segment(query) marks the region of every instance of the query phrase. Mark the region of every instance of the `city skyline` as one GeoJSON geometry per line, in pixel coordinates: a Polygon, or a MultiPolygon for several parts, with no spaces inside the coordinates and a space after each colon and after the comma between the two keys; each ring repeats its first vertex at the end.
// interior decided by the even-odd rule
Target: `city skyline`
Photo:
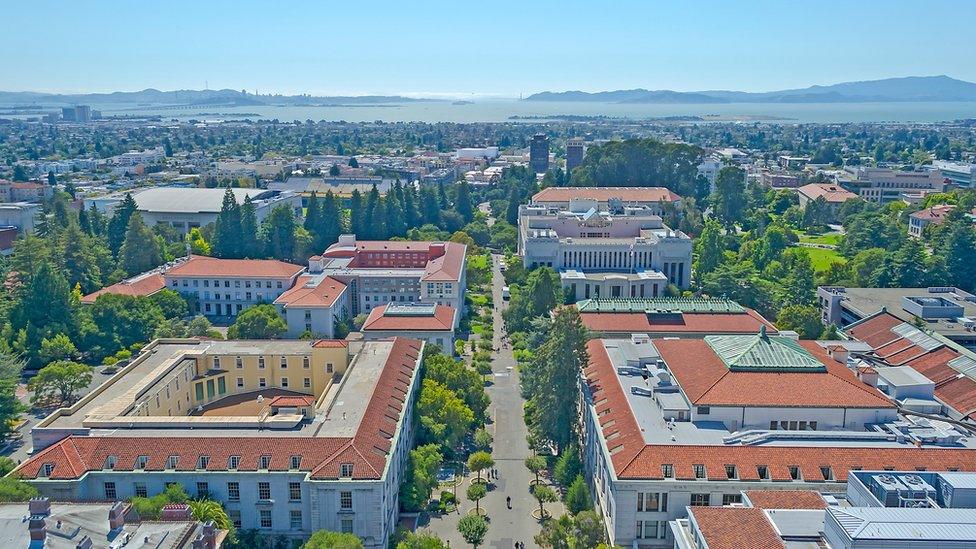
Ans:
{"type": "Polygon", "coordinates": [[[163,12],[144,6],[105,2],[85,6],[44,1],[45,9],[15,5],[7,8],[8,30],[0,39],[0,48],[20,53],[0,59],[4,90],[62,93],[88,93],[158,89],[245,89],[265,93],[329,95],[391,94],[419,97],[516,97],[542,91],[631,89],[768,91],[882,78],[946,74],[962,80],[976,81],[976,67],[966,61],[966,13],[973,6],[949,0],[920,5],[907,1],[889,2],[882,13],[869,4],[820,3],[817,10],[844,15],[841,19],[812,18],[803,8],[766,2],[734,7],[713,1],[691,8],[659,3],[621,2],[612,10],[598,10],[581,3],[543,2],[526,5],[501,1],[479,10],[439,2],[417,9],[382,2],[364,18],[353,7],[312,5],[275,7],[258,2],[191,4],[179,2],[163,12]],[[919,32],[916,25],[925,20],[940,21],[939,38],[918,49],[916,42],[893,38],[919,32]],[[37,32],[40,13],[57,13],[37,32]],[[760,32],[741,33],[747,27],[760,32]]]}

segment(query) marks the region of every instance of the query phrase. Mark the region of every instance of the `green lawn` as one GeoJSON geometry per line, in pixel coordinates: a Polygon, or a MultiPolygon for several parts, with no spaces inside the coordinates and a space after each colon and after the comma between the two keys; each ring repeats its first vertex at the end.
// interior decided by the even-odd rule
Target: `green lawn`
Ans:
{"type": "Polygon", "coordinates": [[[830,264],[836,262],[843,263],[847,262],[846,258],[838,254],[836,250],[817,248],[803,247],[808,253],[815,271],[820,272],[825,271],[829,268],[830,264]]]}
{"type": "Polygon", "coordinates": [[[799,238],[800,242],[806,243],[827,245],[831,245],[835,246],[839,245],[842,235],[838,233],[830,233],[822,235],[810,235],[803,233],[799,233],[799,238]]]}

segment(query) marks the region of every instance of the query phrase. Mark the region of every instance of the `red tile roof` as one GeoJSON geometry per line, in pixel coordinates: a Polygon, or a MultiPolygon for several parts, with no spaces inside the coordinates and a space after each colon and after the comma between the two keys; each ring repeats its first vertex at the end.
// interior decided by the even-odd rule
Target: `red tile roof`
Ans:
{"type": "Polygon", "coordinates": [[[812,183],[798,188],[797,191],[812,200],[822,197],[829,203],[842,203],[852,199],[857,198],[857,195],[835,184],[823,183],[812,183]]]}
{"type": "Polygon", "coordinates": [[[708,479],[727,480],[725,465],[735,465],[742,480],[759,480],[757,466],[767,466],[771,480],[791,481],[789,466],[798,466],[804,479],[823,479],[820,466],[829,466],[837,481],[846,481],[848,470],[858,468],[881,470],[886,467],[907,470],[922,466],[932,469],[958,468],[962,471],[976,471],[976,450],[907,447],[897,448],[842,447],[712,446],[665,444],[649,445],[645,443],[641,428],[631,410],[629,402],[605,347],[600,340],[594,339],[586,343],[590,359],[584,373],[589,387],[613,466],[618,477],[624,479],[663,479],[662,464],[672,464],[676,479],[694,479],[693,464],[705,465],[708,479]]]}
{"type": "Polygon", "coordinates": [[[680,196],[665,187],[548,187],[540,191],[533,196],[532,201],[536,203],[543,202],[568,202],[573,199],[587,199],[605,202],[612,198],[619,198],[624,202],[672,202],[681,200],[680,196]]]}
{"type": "Polygon", "coordinates": [[[943,222],[946,215],[955,209],[955,205],[936,205],[910,214],[910,217],[937,223],[943,222]]]}
{"type": "Polygon", "coordinates": [[[348,341],[344,340],[325,339],[321,339],[314,342],[312,346],[316,348],[341,348],[348,347],[348,341]]]}
{"type": "Polygon", "coordinates": [[[745,309],[745,313],[695,313],[685,312],[678,318],[652,318],[643,313],[607,313],[587,312],[581,313],[581,320],[588,330],[607,334],[618,333],[646,333],[709,334],[756,334],[764,324],[769,333],[776,333],[775,326],[752,309],[745,309]]]}
{"type": "Polygon", "coordinates": [[[927,351],[891,330],[895,327],[904,323],[901,320],[887,312],[882,312],[861,321],[845,331],[850,336],[874,346],[876,355],[890,365],[908,365],[936,384],[934,392],[935,397],[955,410],[964,417],[976,419],[976,381],[962,374],[949,366],[949,362],[962,356],[962,353],[944,344],[927,351]]]}
{"type": "Polygon", "coordinates": [[[357,241],[354,246],[344,246],[337,243],[329,247],[321,256],[329,258],[352,257],[349,267],[388,269],[406,268],[425,269],[421,281],[459,281],[464,271],[466,256],[466,245],[452,242],[406,241],[357,241]],[[376,252],[415,252],[415,253],[385,254],[391,257],[377,257],[376,252]]]}
{"type": "Polygon", "coordinates": [[[919,448],[910,446],[893,448],[862,447],[786,446],[752,446],[664,445],[645,445],[623,468],[616,467],[618,477],[624,479],[663,479],[662,464],[673,464],[675,478],[679,480],[695,479],[693,465],[700,464],[705,466],[707,478],[711,480],[727,480],[725,465],[735,465],[740,480],[760,480],[757,467],[766,466],[772,481],[791,481],[789,466],[798,466],[802,478],[808,481],[824,481],[820,468],[829,466],[837,482],[846,482],[848,471],[853,469],[882,470],[887,466],[897,470],[912,470],[918,467],[939,470],[956,467],[961,471],[976,471],[976,449],[919,448]]]}
{"type": "Polygon", "coordinates": [[[433,316],[398,316],[386,314],[389,304],[373,308],[363,326],[361,331],[452,331],[454,326],[455,309],[449,306],[435,305],[433,316]]]}
{"type": "Polygon", "coordinates": [[[309,308],[322,307],[332,307],[346,290],[346,285],[340,281],[330,277],[324,277],[317,285],[306,287],[306,283],[315,279],[311,276],[300,276],[296,281],[293,287],[283,293],[275,300],[274,304],[280,304],[286,307],[305,307],[309,308]]]}
{"type": "Polygon", "coordinates": [[[169,277],[225,277],[248,278],[290,278],[301,272],[305,267],[276,260],[256,259],[225,259],[202,256],[191,256],[189,260],[183,262],[167,270],[165,274],[169,277]]]}
{"type": "Polygon", "coordinates": [[[800,345],[827,367],[825,372],[755,372],[730,370],[704,340],[685,339],[681,340],[654,340],[654,344],[687,397],[696,405],[706,405],[798,407],[888,408],[895,407],[882,393],[858,380],[850,370],[830,357],[826,351],[813,341],[801,341],[800,345]]]}
{"type": "Polygon", "coordinates": [[[826,509],[826,502],[818,492],[811,490],[749,490],[744,493],[752,507],[760,509],[826,509]]]}
{"type": "Polygon", "coordinates": [[[109,454],[117,457],[115,470],[127,471],[134,470],[137,456],[148,456],[146,470],[164,471],[168,456],[179,456],[178,471],[193,471],[200,455],[209,456],[208,471],[227,470],[229,456],[240,456],[239,470],[257,471],[261,456],[271,456],[269,470],[289,471],[291,456],[302,456],[300,470],[309,472],[311,479],[331,479],[339,477],[341,463],[353,463],[353,479],[378,479],[382,476],[391,447],[391,442],[403,413],[412,381],[422,350],[422,342],[405,338],[395,338],[389,355],[355,434],[351,437],[283,437],[279,436],[229,437],[195,437],[83,436],[72,435],[46,448],[20,466],[17,470],[28,478],[36,478],[44,464],[54,464],[50,479],[78,479],[87,471],[102,470],[109,454]]]}
{"type": "Polygon", "coordinates": [[[281,395],[275,397],[269,402],[269,406],[274,407],[305,407],[314,405],[315,401],[315,397],[308,395],[281,395]]]}
{"type": "Polygon", "coordinates": [[[761,509],[738,507],[705,507],[697,506],[689,508],[689,514],[709,549],[739,549],[747,547],[753,549],[782,549],[786,546],[761,509]]]}
{"type": "Polygon", "coordinates": [[[154,294],[165,288],[165,281],[162,275],[158,273],[155,273],[147,276],[143,276],[114,284],[96,291],[81,298],[81,303],[89,304],[94,303],[99,296],[105,294],[113,294],[139,296],[146,296],[154,294]]]}

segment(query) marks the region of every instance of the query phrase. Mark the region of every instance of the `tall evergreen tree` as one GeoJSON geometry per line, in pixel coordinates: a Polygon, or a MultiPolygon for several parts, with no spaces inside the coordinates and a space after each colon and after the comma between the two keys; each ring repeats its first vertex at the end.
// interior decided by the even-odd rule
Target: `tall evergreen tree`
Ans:
{"type": "Polygon", "coordinates": [[[268,254],[274,258],[283,261],[293,261],[295,253],[295,232],[297,225],[291,206],[280,205],[275,207],[263,222],[261,231],[265,242],[268,254]]]}
{"type": "Polygon", "coordinates": [[[130,217],[137,209],[137,205],[130,192],[126,194],[122,201],[115,206],[112,217],[109,221],[107,229],[107,236],[109,248],[116,256],[124,240],[130,217]]]}
{"type": "Polygon", "coordinates": [[[364,211],[364,218],[367,224],[363,227],[364,239],[369,240],[382,240],[384,231],[382,221],[385,215],[381,208],[380,199],[380,194],[375,183],[367,195],[364,211]]]}
{"type": "Polygon", "coordinates": [[[101,236],[105,234],[107,222],[105,216],[100,212],[97,209],[93,203],[88,211],[87,218],[89,229],[89,234],[96,236],[101,236]]]}
{"type": "Polygon", "coordinates": [[[135,213],[130,218],[124,241],[119,252],[119,264],[121,268],[129,277],[149,270],[163,264],[163,259],[159,245],[151,229],[146,226],[140,214],[135,213]]]}
{"type": "Polygon", "coordinates": [[[578,399],[565,397],[579,392],[579,378],[582,367],[588,363],[588,355],[586,347],[587,333],[577,309],[563,306],[556,313],[549,332],[549,339],[541,346],[534,366],[541,377],[540,390],[531,398],[538,415],[535,427],[541,437],[552,442],[561,451],[574,442],[578,413],[578,399]]]}
{"type": "Polygon", "coordinates": [[[224,194],[222,206],[214,226],[214,232],[211,244],[214,255],[220,258],[238,258],[242,256],[241,249],[241,212],[234,193],[229,186],[224,194]]]}
{"type": "Polygon", "coordinates": [[[68,326],[72,317],[72,311],[70,303],[70,289],[66,280],[51,263],[46,261],[41,264],[23,293],[11,316],[14,329],[24,329],[25,339],[20,346],[19,350],[27,353],[33,365],[37,365],[37,355],[42,339],[58,333],[68,333],[68,326]]]}
{"type": "Polygon", "coordinates": [[[506,212],[506,220],[510,225],[517,226],[518,224],[518,210],[521,198],[518,190],[516,186],[513,184],[508,195],[508,202],[506,212]]]}
{"type": "Polygon", "coordinates": [[[957,287],[970,291],[976,290],[976,231],[968,222],[959,222],[952,225],[945,239],[941,254],[945,259],[946,270],[950,278],[957,287]]]}
{"type": "Polygon", "coordinates": [[[310,232],[314,234],[318,232],[319,214],[320,213],[317,195],[315,191],[313,191],[310,196],[307,203],[305,218],[303,223],[303,227],[310,232]]]}
{"type": "Polygon", "coordinates": [[[421,188],[420,193],[421,202],[422,202],[423,223],[438,226],[440,225],[441,217],[440,215],[441,209],[438,203],[436,195],[430,190],[425,188],[421,188]]]}
{"type": "Polygon", "coordinates": [[[464,219],[465,223],[471,222],[474,216],[473,204],[471,198],[469,185],[466,180],[460,180],[456,186],[455,210],[464,219]]]}
{"type": "Polygon", "coordinates": [[[264,257],[263,246],[260,238],[255,206],[250,196],[248,196],[241,207],[240,214],[241,256],[248,258],[259,258],[264,257]]]}
{"type": "Polygon", "coordinates": [[[402,210],[395,191],[391,190],[383,200],[385,208],[385,218],[386,238],[406,236],[406,226],[404,222],[402,210]]]}
{"type": "Polygon", "coordinates": [[[411,229],[421,225],[417,208],[417,196],[413,183],[408,183],[403,190],[403,198],[402,205],[404,214],[404,218],[407,229],[411,229]]]}
{"type": "Polygon", "coordinates": [[[342,217],[342,211],[340,202],[330,190],[327,193],[323,201],[321,209],[322,227],[321,232],[316,242],[316,249],[318,253],[325,250],[329,246],[337,241],[343,230],[342,217]]]}
{"type": "Polygon", "coordinates": [[[364,205],[362,196],[358,189],[354,189],[351,194],[349,202],[350,208],[350,232],[357,235],[358,238],[363,238],[364,205]]]}
{"type": "Polygon", "coordinates": [[[90,236],[85,234],[78,223],[72,221],[64,232],[63,267],[69,286],[73,288],[76,284],[80,285],[82,292],[87,294],[95,291],[100,288],[102,275],[90,236]]]}
{"type": "Polygon", "coordinates": [[[437,196],[441,210],[445,210],[449,209],[450,205],[446,191],[444,183],[442,181],[438,183],[437,192],[438,192],[437,196]]]}

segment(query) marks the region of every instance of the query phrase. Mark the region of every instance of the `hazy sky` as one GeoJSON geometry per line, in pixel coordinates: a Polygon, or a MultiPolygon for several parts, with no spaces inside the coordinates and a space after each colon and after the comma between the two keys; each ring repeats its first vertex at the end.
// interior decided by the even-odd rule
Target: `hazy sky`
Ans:
{"type": "Polygon", "coordinates": [[[364,94],[495,94],[513,96],[545,90],[579,89],[589,91],[637,87],[680,90],[729,89],[759,91],[898,76],[943,74],[976,82],[973,30],[976,1],[970,0],[666,1],[395,1],[227,1],[205,0],[55,1],[4,1],[0,15],[0,90],[72,92],[159,89],[245,88],[263,93],[364,94]]]}

